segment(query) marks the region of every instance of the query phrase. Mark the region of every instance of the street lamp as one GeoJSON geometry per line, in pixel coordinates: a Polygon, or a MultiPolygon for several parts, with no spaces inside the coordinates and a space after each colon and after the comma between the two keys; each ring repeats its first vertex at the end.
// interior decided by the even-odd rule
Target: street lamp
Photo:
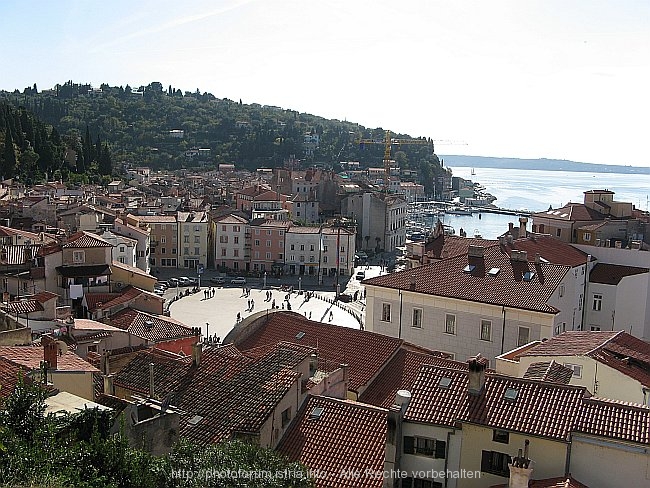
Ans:
{"type": "Polygon", "coordinates": [[[209,333],[209,324],[210,323],[206,322],[206,342],[208,341],[209,333]]]}
{"type": "Polygon", "coordinates": [[[299,290],[299,294],[301,291],[301,283],[302,279],[300,276],[298,280],[299,290]]]}
{"type": "Polygon", "coordinates": [[[267,284],[267,273],[265,270],[264,275],[263,287],[266,288],[267,284]]]}

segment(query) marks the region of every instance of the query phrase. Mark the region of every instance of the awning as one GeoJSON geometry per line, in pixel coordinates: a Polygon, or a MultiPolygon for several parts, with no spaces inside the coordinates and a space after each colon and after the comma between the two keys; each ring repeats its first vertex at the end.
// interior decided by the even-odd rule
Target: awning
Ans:
{"type": "Polygon", "coordinates": [[[89,277],[93,277],[109,275],[111,274],[110,266],[106,264],[100,265],[78,266],[60,266],[56,267],[57,273],[66,278],[89,277]]]}

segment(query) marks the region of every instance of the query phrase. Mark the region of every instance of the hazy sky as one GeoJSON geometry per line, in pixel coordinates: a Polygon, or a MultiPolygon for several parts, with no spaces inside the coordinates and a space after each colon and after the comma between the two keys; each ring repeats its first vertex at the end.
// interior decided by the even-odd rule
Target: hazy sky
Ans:
{"type": "Polygon", "coordinates": [[[468,145],[436,145],[437,153],[494,156],[563,158],[587,162],[650,166],[650,153],[647,147],[650,111],[650,1],[615,0],[506,1],[368,0],[206,0],[180,1],[4,0],[0,1],[1,88],[11,90],[37,84],[40,90],[68,81],[138,86],[156,81],[185,90],[209,91],[217,97],[278,106],[409,134],[459,142],[468,145]]]}

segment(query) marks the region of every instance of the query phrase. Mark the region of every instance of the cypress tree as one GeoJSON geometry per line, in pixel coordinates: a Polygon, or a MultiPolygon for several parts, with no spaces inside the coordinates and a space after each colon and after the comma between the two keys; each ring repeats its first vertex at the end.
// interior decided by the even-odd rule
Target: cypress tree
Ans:
{"type": "Polygon", "coordinates": [[[0,168],[0,175],[4,178],[2,179],[13,178],[16,167],[16,156],[14,147],[13,138],[9,129],[5,129],[5,146],[3,152],[3,157],[2,164],[0,168]]]}

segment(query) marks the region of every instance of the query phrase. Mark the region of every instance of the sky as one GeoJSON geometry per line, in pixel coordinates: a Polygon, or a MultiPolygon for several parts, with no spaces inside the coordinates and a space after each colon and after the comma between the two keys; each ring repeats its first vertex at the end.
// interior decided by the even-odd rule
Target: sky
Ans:
{"type": "Polygon", "coordinates": [[[356,123],[369,128],[380,127],[404,134],[435,139],[437,153],[526,158],[553,158],[595,163],[650,166],[650,158],[646,143],[650,116],[650,2],[646,0],[482,0],[476,1],[454,0],[193,0],[189,2],[161,0],[112,1],[79,0],[1,0],[0,5],[0,40],[3,68],[0,72],[0,90],[23,89],[36,83],[40,90],[71,80],[81,83],[140,86],[155,81],[188,91],[210,92],[217,97],[275,106],[356,123]]]}

